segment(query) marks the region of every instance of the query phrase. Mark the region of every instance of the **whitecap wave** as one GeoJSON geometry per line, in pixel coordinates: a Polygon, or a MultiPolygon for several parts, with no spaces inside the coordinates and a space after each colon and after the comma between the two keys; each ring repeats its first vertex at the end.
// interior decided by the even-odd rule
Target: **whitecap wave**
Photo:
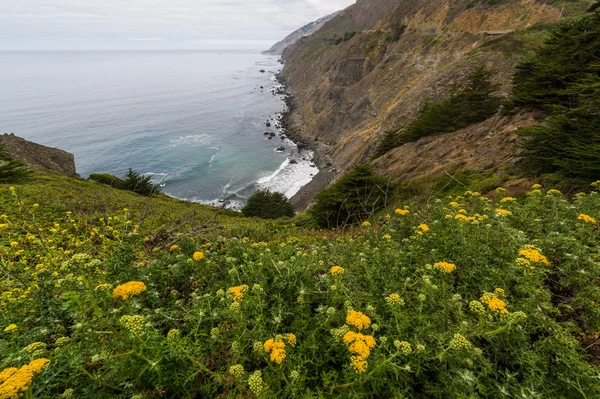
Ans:
{"type": "Polygon", "coordinates": [[[296,154],[285,160],[276,171],[269,175],[258,180],[257,184],[259,188],[283,193],[286,197],[290,198],[294,196],[304,185],[308,184],[320,170],[313,164],[313,153],[309,151],[305,151],[301,154],[296,154]],[[295,163],[291,162],[292,159],[295,163]]]}
{"type": "Polygon", "coordinates": [[[179,138],[170,140],[170,146],[187,145],[194,143],[195,144],[209,144],[210,142],[211,136],[207,134],[200,134],[198,135],[194,135],[180,136],[179,138]]]}

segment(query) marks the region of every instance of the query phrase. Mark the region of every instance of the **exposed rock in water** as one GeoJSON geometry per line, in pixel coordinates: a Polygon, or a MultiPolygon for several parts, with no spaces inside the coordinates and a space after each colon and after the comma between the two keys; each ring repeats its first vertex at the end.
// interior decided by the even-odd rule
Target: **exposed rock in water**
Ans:
{"type": "Polygon", "coordinates": [[[269,121],[266,122],[266,127],[271,127],[271,122],[269,121]]]}
{"type": "Polygon", "coordinates": [[[21,160],[32,166],[59,173],[71,176],[77,176],[74,158],[74,154],[58,149],[49,147],[28,141],[11,133],[0,135],[0,139],[4,144],[5,154],[12,158],[21,160]]]}
{"type": "Polygon", "coordinates": [[[263,69],[262,68],[259,72],[263,73],[267,72],[263,69]]]}

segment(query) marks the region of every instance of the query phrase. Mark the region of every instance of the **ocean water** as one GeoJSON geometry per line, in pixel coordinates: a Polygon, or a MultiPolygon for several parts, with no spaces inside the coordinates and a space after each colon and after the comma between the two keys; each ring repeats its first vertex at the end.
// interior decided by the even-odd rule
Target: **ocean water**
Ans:
{"type": "Polygon", "coordinates": [[[274,76],[281,68],[276,58],[249,51],[121,51],[115,52],[0,52],[0,133],[12,133],[38,143],[63,149],[74,154],[78,173],[84,178],[93,173],[109,173],[120,176],[130,168],[152,176],[166,194],[191,201],[217,204],[225,202],[238,209],[257,188],[267,188],[284,193],[290,197],[318,171],[311,162],[311,153],[299,153],[294,143],[280,136],[273,120],[284,110],[283,97],[272,93],[278,86],[274,76]],[[270,141],[264,132],[276,132],[270,141]],[[271,120],[271,128],[266,127],[266,120],[271,120]]]}

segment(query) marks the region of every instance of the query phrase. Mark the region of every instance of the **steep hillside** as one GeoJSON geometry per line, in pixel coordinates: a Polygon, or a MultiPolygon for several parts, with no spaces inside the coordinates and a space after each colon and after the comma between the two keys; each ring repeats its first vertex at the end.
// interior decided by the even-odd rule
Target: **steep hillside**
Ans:
{"type": "Polygon", "coordinates": [[[273,45],[269,50],[263,52],[264,54],[281,55],[285,49],[294,44],[301,39],[309,36],[320,29],[325,23],[334,17],[339,13],[333,13],[319,19],[310,23],[295,31],[282,40],[273,45]]]}
{"type": "MultiPolygon", "coordinates": [[[[511,78],[518,60],[528,55],[544,41],[548,25],[571,13],[582,13],[592,1],[567,2],[564,10],[561,2],[526,0],[484,1],[456,0],[416,1],[402,0],[392,1],[362,0],[339,14],[313,36],[298,43],[284,52],[285,66],[283,73],[292,89],[294,109],[289,118],[292,134],[310,143],[318,152],[322,166],[330,162],[338,175],[353,165],[369,160],[385,131],[402,129],[415,119],[425,103],[445,99],[454,85],[462,83],[473,70],[483,64],[495,70],[493,81],[501,85],[496,95],[506,97],[512,88],[511,78]],[[333,39],[337,37],[350,37],[337,44],[333,39]]],[[[515,142],[514,131],[521,126],[531,124],[534,116],[521,114],[505,117],[496,117],[483,123],[449,135],[436,137],[393,150],[374,163],[381,172],[394,178],[423,178],[432,174],[464,168],[491,170],[500,165],[510,164],[511,145],[515,142]]]]}

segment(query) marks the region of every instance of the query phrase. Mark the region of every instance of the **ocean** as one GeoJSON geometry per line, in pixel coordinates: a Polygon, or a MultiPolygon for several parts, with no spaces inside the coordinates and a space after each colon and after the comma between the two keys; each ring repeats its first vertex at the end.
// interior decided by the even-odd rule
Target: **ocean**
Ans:
{"type": "Polygon", "coordinates": [[[305,151],[299,154],[296,144],[280,136],[275,119],[284,110],[283,95],[273,93],[279,87],[274,74],[282,69],[275,56],[262,55],[252,51],[136,51],[58,52],[0,52],[0,133],[12,133],[38,143],[62,149],[74,154],[78,173],[84,178],[93,173],[109,173],[120,177],[130,168],[151,176],[167,195],[191,201],[240,208],[248,197],[259,188],[282,192],[290,198],[319,171],[311,161],[312,154],[305,151]],[[276,133],[273,137],[264,132],[276,133]]]}

